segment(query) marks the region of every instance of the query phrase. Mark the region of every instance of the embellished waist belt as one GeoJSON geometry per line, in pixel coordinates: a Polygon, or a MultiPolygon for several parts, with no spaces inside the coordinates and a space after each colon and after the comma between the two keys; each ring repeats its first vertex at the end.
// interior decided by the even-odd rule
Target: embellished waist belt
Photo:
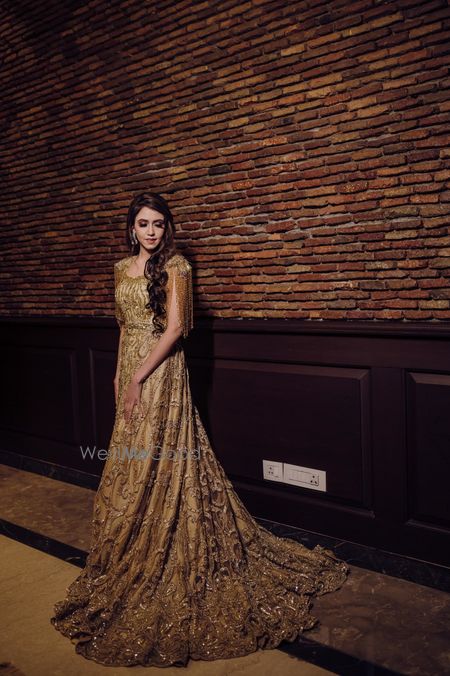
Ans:
{"type": "Polygon", "coordinates": [[[153,327],[148,323],[140,323],[142,324],[136,323],[125,323],[124,326],[125,329],[149,330],[153,327]]]}

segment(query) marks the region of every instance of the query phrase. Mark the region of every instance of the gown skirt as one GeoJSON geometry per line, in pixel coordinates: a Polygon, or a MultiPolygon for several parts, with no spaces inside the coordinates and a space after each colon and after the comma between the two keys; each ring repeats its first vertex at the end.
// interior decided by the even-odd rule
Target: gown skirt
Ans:
{"type": "Polygon", "coordinates": [[[189,659],[210,660],[242,656],[260,649],[274,649],[284,640],[293,642],[300,633],[320,623],[310,612],[313,597],[340,589],[351,569],[330,550],[317,545],[312,550],[291,539],[276,536],[256,522],[237,495],[213,451],[192,398],[182,340],[192,328],[192,267],[184,255],[177,253],[165,263],[167,308],[173,293],[183,334],[164,361],[143,382],[140,405],[134,407],[128,423],[123,416],[123,398],[132,376],[158,341],[150,331],[152,312],[144,307],[149,299],[146,276],[130,277],[127,272],[132,256],[114,263],[116,317],[122,331],[118,357],[119,379],[115,421],[100,482],[94,501],[91,542],[85,567],[67,589],[65,599],[56,603],[50,623],[75,645],[75,651],[86,658],[108,666],[186,666],[189,659]]]}

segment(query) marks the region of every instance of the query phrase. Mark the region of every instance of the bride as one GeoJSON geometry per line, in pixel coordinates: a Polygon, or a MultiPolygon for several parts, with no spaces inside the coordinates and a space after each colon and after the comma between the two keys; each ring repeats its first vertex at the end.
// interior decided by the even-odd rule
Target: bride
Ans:
{"type": "Polygon", "coordinates": [[[108,666],[186,666],[190,658],[206,660],[235,657],[278,646],[283,640],[294,641],[300,633],[319,623],[310,613],[312,597],[339,590],[350,571],[347,564],[317,544],[312,550],[289,538],[278,537],[256,523],[238,496],[213,451],[191,394],[183,341],[193,327],[192,266],[185,256],[175,250],[173,217],[166,199],[155,193],[137,194],[129,206],[126,231],[130,254],[114,264],[115,311],[120,330],[116,375],[114,381],[116,412],[109,448],[94,503],[91,543],[84,569],[67,589],[65,599],[55,604],[52,625],[75,644],[75,650],[82,656],[108,666]]]}

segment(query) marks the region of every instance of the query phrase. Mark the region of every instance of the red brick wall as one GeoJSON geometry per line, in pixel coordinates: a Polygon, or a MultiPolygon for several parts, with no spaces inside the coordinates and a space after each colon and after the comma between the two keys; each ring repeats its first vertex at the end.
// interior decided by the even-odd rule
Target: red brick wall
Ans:
{"type": "Polygon", "coordinates": [[[0,42],[2,70],[2,254],[0,262],[1,310],[2,315],[113,315],[113,262],[128,254],[123,241],[127,206],[133,194],[144,189],[163,193],[172,206],[178,230],[179,249],[193,262],[196,316],[328,319],[363,319],[450,320],[449,84],[450,9],[445,1],[306,1],[192,2],[95,0],[88,2],[20,0],[3,3],[0,42]]]}

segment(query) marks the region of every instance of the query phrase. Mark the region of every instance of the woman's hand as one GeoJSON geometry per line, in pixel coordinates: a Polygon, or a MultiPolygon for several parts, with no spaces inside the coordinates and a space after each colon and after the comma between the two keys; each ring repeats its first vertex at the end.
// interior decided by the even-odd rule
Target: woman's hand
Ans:
{"type": "Polygon", "coordinates": [[[141,393],[142,389],[142,383],[139,382],[133,377],[127,388],[124,399],[124,417],[127,424],[129,422],[135,405],[140,406],[141,393]]]}

